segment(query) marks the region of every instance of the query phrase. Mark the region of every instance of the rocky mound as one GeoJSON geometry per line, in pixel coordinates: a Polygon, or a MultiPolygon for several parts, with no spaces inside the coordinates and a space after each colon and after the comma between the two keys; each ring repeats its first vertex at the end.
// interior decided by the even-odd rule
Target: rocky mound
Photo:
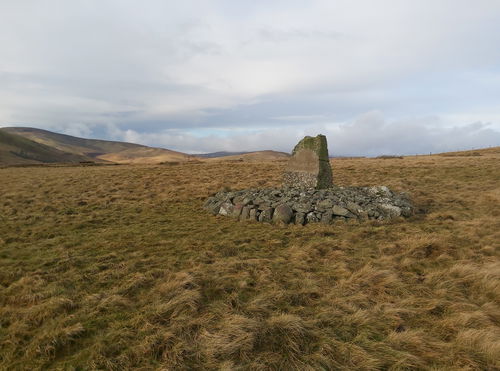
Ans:
{"type": "Polygon", "coordinates": [[[221,191],[206,200],[204,207],[213,214],[228,216],[241,220],[253,220],[263,222],[267,222],[304,224],[312,222],[322,222],[328,224],[338,219],[347,220],[351,219],[364,220],[368,219],[387,220],[398,217],[408,217],[413,214],[414,209],[406,193],[395,193],[385,186],[361,187],[334,187],[317,190],[313,189],[307,190],[290,188],[278,189],[251,189],[236,191],[221,191]]]}

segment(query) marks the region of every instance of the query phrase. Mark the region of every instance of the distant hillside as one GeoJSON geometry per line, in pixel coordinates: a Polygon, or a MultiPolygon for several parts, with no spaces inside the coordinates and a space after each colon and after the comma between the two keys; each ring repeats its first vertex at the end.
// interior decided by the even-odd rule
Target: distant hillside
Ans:
{"type": "Polygon", "coordinates": [[[251,152],[241,154],[233,155],[228,155],[220,157],[216,157],[206,158],[205,161],[231,161],[254,162],[264,162],[269,161],[286,160],[291,156],[287,153],[269,150],[265,151],[261,151],[251,152]]]}
{"type": "MultiPolygon", "coordinates": [[[[1,129],[6,132],[17,135],[46,146],[68,153],[80,156],[85,160],[91,160],[100,162],[104,161],[108,161],[116,163],[130,163],[139,164],[169,162],[187,162],[194,157],[183,153],[159,148],[153,148],[138,144],[123,142],[81,138],[40,129],[24,127],[10,127],[1,129]]],[[[64,162],[62,161],[53,161],[56,162],[64,162]]]]}
{"type": "Polygon", "coordinates": [[[88,161],[88,157],[72,153],[68,153],[60,150],[28,139],[22,136],[11,133],[0,128],[0,165],[16,165],[29,164],[52,163],[77,163],[83,161],[88,161]]]}
{"type": "Polygon", "coordinates": [[[19,127],[9,127],[1,129],[5,131],[22,136],[36,142],[67,152],[86,156],[96,158],[101,155],[118,152],[132,148],[145,147],[137,144],[123,142],[91,139],[86,139],[35,128],[19,127]]]}
{"type": "Polygon", "coordinates": [[[455,157],[455,156],[459,157],[480,156],[487,155],[496,154],[500,153],[500,147],[491,147],[489,148],[478,149],[472,150],[461,151],[449,152],[441,153],[437,154],[440,156],[449,157],[455,157]]]}
{"type": "Polygon", "coordinates": [[[197,157],[206,158],[215,158],[231,156],[240,155],[249,153],[251,152],[234,152],[221,151],[217,152],[208,153],[200,154],[196,154],[197,157]]]}
{"type": "Polygon", "coordinates": [[[139,146],[141,147],[127,149],[122,151],[98,156],[99,160],[100,159],[117,163],[146,164],[150,163],[173,162],[184,162],[196,159],[197,158],[183,153],[165,149],[139,146]]]}

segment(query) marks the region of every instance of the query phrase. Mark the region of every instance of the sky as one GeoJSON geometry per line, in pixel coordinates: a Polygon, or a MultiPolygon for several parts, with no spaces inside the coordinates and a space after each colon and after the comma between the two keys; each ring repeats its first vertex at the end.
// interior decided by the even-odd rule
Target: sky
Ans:
{"type": "Polygon", "coordinates": [[[192,153],[223,151],[247,151],[269,149],[290,152],[297,141],[306,135],[327,135],[330,155],[422,154],[500,145],[500,0],[341,0],[263,0],[245,1],[223,0],[73,0],[0,0],[0,126],[30,126],[83,137],[128,141],[192,153]]]}

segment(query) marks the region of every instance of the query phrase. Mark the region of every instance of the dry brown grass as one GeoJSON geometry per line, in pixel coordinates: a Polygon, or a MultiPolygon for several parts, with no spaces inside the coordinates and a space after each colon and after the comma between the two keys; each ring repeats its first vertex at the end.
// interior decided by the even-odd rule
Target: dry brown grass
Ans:
{"type": "Polygon", "coordinates": [[[487,151],[480,156],[422,156],[399,159],[341,159],[333,161],[335,181],[341,185],[363,185],[384,184],[394,189],[409,191],[422,212],[409,220],[380,223],[286,226],[236,222],[227,218],[210,216],[201,209],[205,197],[223,187],[239,188],[277,186],[285,163],[192,163],[168,166],[58,167],[8,168],[0,170],[0,369],[191,369],[382,370],[435,369],[492,370],[500,367],[500,264],[498,260],[500,233],[500,153],[487,151]]]}

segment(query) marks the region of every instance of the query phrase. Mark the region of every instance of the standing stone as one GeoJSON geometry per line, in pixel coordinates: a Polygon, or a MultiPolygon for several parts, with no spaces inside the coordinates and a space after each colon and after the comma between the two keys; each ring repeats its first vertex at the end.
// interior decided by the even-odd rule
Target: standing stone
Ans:
{"type": "Polygon", "coordinates": [[[332,173],[329,161],[327,142],[325,135],[319,135],[315,137],[306,136],[296,145],[293,151],[284,174],[284,186],[287,187],[305,189],[322,189],[332,187],[332,173]]]}

